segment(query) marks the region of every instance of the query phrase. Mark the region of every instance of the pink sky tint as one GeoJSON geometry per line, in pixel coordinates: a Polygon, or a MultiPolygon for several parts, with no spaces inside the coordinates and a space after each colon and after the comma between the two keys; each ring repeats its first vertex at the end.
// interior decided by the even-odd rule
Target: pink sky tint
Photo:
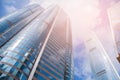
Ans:
{"type": "Polygon", "coordinates": [[[74,40],[80,37],[81,37],[86,30],[90,28],[93,28],[96,22],[95,23],[96,19],[97,15],[98,17],[99,11],[97,8],[98,4],[98,0],[59,0],[61,1],[57,0],[31,0],[31,3],[35,3],[36,2],[41,4],[41,1],[43,1],[43,4],[41,5],[50,5],[52,3],[56,3],[62,7],[63,7],[63,9],[67,12],[71,19],[72,29],[73,34],[75,38],[74,40]]]}

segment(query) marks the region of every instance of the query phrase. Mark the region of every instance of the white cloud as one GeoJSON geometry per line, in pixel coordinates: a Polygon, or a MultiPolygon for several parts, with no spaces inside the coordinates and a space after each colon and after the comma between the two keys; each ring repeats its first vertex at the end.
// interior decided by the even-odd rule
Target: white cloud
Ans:
{"type": "Polygon", "coordinates": [[[1,5],[4,9],[5,12],[4,15],[14,12],[16,9],[14,6],[15,2],[15,0],[10,1],[12,0],[3,0],[3,3],[2,1],[1,5]]]}
{"type": "Polygon", "coordinates": [[[75,69],[74,74],[75,75],[86,80],[93,80],[91,75],[92,75],[91,67],[90,66],[88,56],[85,49],[83,42],[80,42],[80,39],[77,45],[76,43],[76,46],[74,46],[74,71],[75,69]],[[77,49],[77,50],[76,51],[76,49],[77,49]]]}
{"type": "Polygon", "coordinates": [[[52,4],[58,4],[60,2],[57,0],[30,0],[30,4],[34,4],[35,3],[39,4],[43,7],[45,8],[52,4]]]}
{"type": "Polygon", "coordinates": [[[6,6],[4,6],[7,12],[7,13],[11,13],[17,10],[16,9],[14,6],[4,5],[6,6]]]}

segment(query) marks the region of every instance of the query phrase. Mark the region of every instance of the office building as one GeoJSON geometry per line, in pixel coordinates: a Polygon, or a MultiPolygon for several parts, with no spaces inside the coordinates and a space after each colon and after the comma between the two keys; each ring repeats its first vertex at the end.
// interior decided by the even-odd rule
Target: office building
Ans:
{"type": "Polygon", "coordinates": [[[120,80],[120,78],[115,68],[108,55],[103,47],[101,43],[95,34],[96,33],[90,32],[89,32],[85,38],[85,43],[88,56],[92,72],[94,80],[120,80]]]}
{"type": "Polygon", "coordinates": [[[120,35],[119,37],[120,33],[120,15],[119,17],[120,12],[119,7],[120,9],[120,1],[117,3],[116,3],[108,9],[108,13],[110,24],[111,29],[112,33],[112,36],[114,40],[114,43],[116,47],[116,51],[118,55],[117,56],[118,61],[120,62],[120,35]]]}

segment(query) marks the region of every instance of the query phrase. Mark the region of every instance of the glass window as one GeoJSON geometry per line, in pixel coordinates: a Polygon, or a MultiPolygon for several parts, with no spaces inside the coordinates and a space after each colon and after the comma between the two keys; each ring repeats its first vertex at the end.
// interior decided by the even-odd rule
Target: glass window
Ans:
{"type": "Polygon", "coordinates": [[[13,59],[9,57],[4,57],[1,61],[1,62],[5,62],[10,64],[13,65],[15,64],[16,60],[13,59]]]}
{"type": "Polygon", "coordinates": [[[25,59],[25,64],[31,69],[33,65],[32,64],[30,61],[26,60],[25,59]]]}
{"type": "Polygon", "coordinates": [[[9,23],[5,20],[4,20],[0,22],[0,26],[1,24],[0,29],[1,32],[0,33],[2,33],[11,26],[9,25],[11,24],[7,24],[9,23]]]}
{"type": "Polygon", "coordinates": [[[30,70],[26,67],[23,65],[22,64],[21,70],[24,70],[22,71],[28,75],[30,72],[30,70]]]}
{"type": "Polygon", "coordinates": [[[19,71],[16,76],[18,77],[16,78],[19,78],[21,80],[27,80],[27,78],[24,74],[19,71]]]}
{"type": "Polygon", "coordinates": [[[45,79],[41,76],[36,73],[33,75],[37,78],[39,79],[37,80],[47,80],[45,79]]]}
{"type": "Polygon", "coordinates": [[[40,65],[40,66],[48,71],[55,76],[59,78],[61,78],[61,77],[49,68],[43,64],[40,65]]]}
{"type": "Polygon", "coordinates": [[[19,68],[23,65],[21,64],[23,63],[17,62],[13,65],[19,68]]]}
{"type": "Polygon", "coordinates": [[[13,66],[6,65],[8,64],[1,63],[0,66],[0,70],[7,72],[9,72],[12,67],[13,66]]]}
{"type": "Polygon", "coordinates": [[[12,68],[9,73],[15,76],[17,74],[18,70],[16,68],[12,68]]]}
{"type": "Polygon", "coordinates": [[[37,68],[37,71],[44,75],[45,76],[53,80],[54,79],[56,78],[53,77],[48,73],[41,69],[37,68]],[[51,76],[51,77],[50,78],[50,76],[51,76]]]}
{"type": "Polygon", "coordinates": [[[35,58],[32,57],[34,56],[29,55],[28,57],[30,61],[34,63],[35,62],[35,58]]]}
{"type": "Polygon", "coordinates": [[[49,61],[48,63],[46,59],[41,59],[42,62],[43,60],[45,64],[47,64],[52,68],[58,72],[63,75],[62,71],[64,70],[58,68],[55,64],[54,64],[49,61]]]}
{"type": "Polygon", "coordinates": [[[3,74],[0,76],[0,80],[15,80],[11,77],[6,75],[7,74],[3,74]]]}

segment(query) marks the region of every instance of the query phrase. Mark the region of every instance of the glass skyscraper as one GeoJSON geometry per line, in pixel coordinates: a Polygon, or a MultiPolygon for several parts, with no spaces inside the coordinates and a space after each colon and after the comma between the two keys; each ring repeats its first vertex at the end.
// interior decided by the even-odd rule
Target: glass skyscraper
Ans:
{"type": "Polygon", "coordinates": [[[28,6],[15,12],[15,13],[9,15],[5,17],[0,20],[0,80],[73,80],[72,73],[73,73],[72,60],[72,41],[70,22],[69,18],[62,8],[58,7],[57,5],[48,7],[50,8],[44,9],[38,5],[34,5],[28,6]]]}
{"type": "Polygon", "coordinates": [[[1,19],[0,20],[0,47],[3,45],[15,35],[23,28],[33,20],[36,18],[34,17],[37,17],[43,10],[43,8],[38,5],[30,5],[32,6],[28,6],[15,12],[10,15],[7,16],[1,19]]]}
{"type": "Polygon", "coordinates": [[[94,80],[120,80],[120,78],[115,68],[114,67],[114,66],[105,50],[104,49],[102,45],[99,40],[95,34],[96,33],[90,32],[89,33],[85,38],[85,41],[86,49],[88,52],[88,56],[91,67],[91,68],[93,75],[94,80]]]}
{"type": "Polygon", "coordinates": [[[116,50],[117,54],[117,58],[120,63],[120,15],[119,17],[120,12],[119,7],[120,9],[120,1],[117,3],[116,3],[108,9],[109,20],[110,22],[111,29],[113,36],[114,41],[116,48],[117,52],[116,50]]]}

